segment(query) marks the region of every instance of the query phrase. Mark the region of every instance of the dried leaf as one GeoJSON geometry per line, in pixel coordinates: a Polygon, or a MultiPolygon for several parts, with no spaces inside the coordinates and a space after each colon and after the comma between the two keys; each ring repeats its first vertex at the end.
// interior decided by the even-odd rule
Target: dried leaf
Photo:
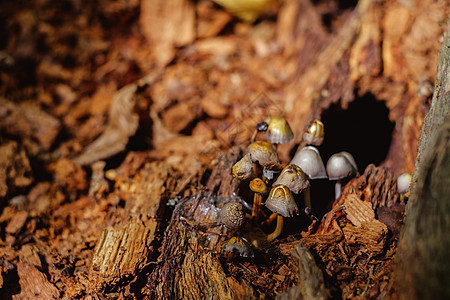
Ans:
{"type": "Polygon", "coordinates": [[[86,148],[83,153],[74,159],[74,161],[82,165],[86,165],[99,160],[107,158],[124,150],[128,142],[130,136],[134,135],[138,127],[138,115],[134,112],[135,102],[134,96],[137,89],[137,84],[133,83],[126,86],[119,90],[114,96],[109,112],[109,117],[107,126],[101,136],[86,148]]]}

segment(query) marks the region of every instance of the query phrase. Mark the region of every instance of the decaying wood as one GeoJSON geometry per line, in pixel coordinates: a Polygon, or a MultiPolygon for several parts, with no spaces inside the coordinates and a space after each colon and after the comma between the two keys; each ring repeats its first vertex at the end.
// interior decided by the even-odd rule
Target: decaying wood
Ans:
{"type": "Polygon", "coordinates": [[[19,148],[17,142],[11,141],[0,146],[0,197],[3,197],[17,189],[23,188],[31,184],[33,180],[31,173],[31,168],[30,163],[25,151],[19,148]]]}
{"type": "Polygon", "coordinates": [[[362,201],[354,195],[348,195],[345,199],[343,206],[343,210],[347,218],[351,223],[357,227],[360,227],[362,223],[367,222],[371,222],[375,220],[375,214],[371,206],[371,203],[362,201]]]}
{"type": "MultiPolygon", "coordinates": [[[[393,298],[392,263],[405,205],[396,193],[395,176],[414,168],[420,126],[429,107],[437,55],[447,11],[447,1],[359,1],[343,7],[343,1],[279,0],[270,13],[251,25],[241,22],[209,0],[152,0],[110,1],[100,0],[96,3],[36,1],[26,8],[15,2],[0,3],[6,22],[0,22],[0,32],[6,36],[0,50],[0,92],[7,100],[0,98],[0,293],[9,298],[86,298],[241,299],[286,297],[322,298],[393,298]],[[217,213],[226,202],[237,201],[251,205],[252,198],[246,185],[233,179],[229,169],[242,156],[257,123],[279,114],[288,118],[296,139],[277,148],[284,163],[289,161],[310,120],[349,110],[355,102],[365,103],[366,98],[384,106],[393,131],[386,134],[388,154],[346,185],[339,200],[323,196],[320,214],[333,206],[323,219],[311,221],[301,210],[300,216],[287,221],[282,235],[272,243],[262,243],[271,228],[249,221],[241,231],[231,232],[217,224],[217,213]],[[250,242],[250,258],[223,251],[222,244],[235,234],[250,242]]],[[[374,150],[359,141],[365,137],[375,145],[380,141],[359,129],[377,126],[364,121],[371,112],[360,108],[356,113],[360,119],[338,134],[353,136],[363,152],[374,150]]],[[[438,83],[435,96],[445,100],[433,104],[430,116],[448,109],[448,80],[438,83]]],[[[437,123],[428,117],[423,132],[433,132],[437,123]]],[[[428,143],[421,139],[418,160],[428,161],[422,151],[428,143]]],[[[319,148],[325,160],[330,153],[330,145],[319,148]]],[[[424,181],[417,182],[434,185],[434,172],[424,181]]],[[[438,69],[438,74],[448,74],[448,67],[438,69]]],[[[295,196],[300,209],[303,195],[295,196]]],[[[319,184],[332,187],[332,183],[325,180],[319,184]]],[[[433,194],[416,192],[416,197],[433,194]]],[[[433,163],[442,161],[439,153],[433,163]]],[[[421,221],[433,223],[432,217],[421,221]]]]}
{"type": "MultiPolygon", "coordinates": [[[[171,184],[168,175],[175,175],[169,172],[169,167],[161,163],[148,164],[140,171],[139,178],[135,183],[123,183],[121,188],[126,190],[131,198],[127,203],[124,214],[129,217],[104,230],[100,239],[97,244],[92,260],[90,279],[94,290],[105,292],[110,292],[117,289],[116,285],[120,282],[132,280],[139,270],[145,265],[153,250],[152,241],[153,243],[157,231],[161,225],[159,221],[164,211],[167,199],[165,195],[167,184],[171,184]]],[[[116,179],[120,181],[120,176],[116,179]]]]}
{"type": "MultiPolygon", "coordinates": [[[[376,167],[371,164],[366,169],[362,175],[355,178],[348,182],[343,189],[342,194],[333,204],[331,211],[323,218],[319,230],[321,232],[327,232],[336,226],[336,219],[347,213],[347,218],[356,225],[366,221],[372,221],[376,211],[385,207],[399,207],[400,203],[400,199],[396,189],[396,181],[391,171],[383,167],[376,167]],[[360,205],[352,205],[358,201],[365,201],[360,205]]],[[[402,220],[396,220],[398,223],[402,220]]]]}
{"type": "Polygon", "coordinates": [[[219,210],[214,204],[217,200],[210,194],[199,193],[195,196],[182,200],[175,208],[169,227],[165,234],[160,256],[149,278],[149,292],[151,297],[168,299],[175,298],[196,299],[215,296],[224,299],[232,298],[227,284],[226,277],[217,256],[213,255],[212,251],[217,252],[220,248],[218,244],[222,232],[217,219],[219,210]]]}
{"type": "Polygon", "coordinates": [[[185,46],[193,41],[195,37],[195,11],[193,3],[185,0],[165,1],[142,0],[141,3],[141,17],[140,21],[143,31],[145,37],[149,42],[153,49],[152,53],[154,56],[158,67],[164,66],[172,60],[175,54],[175,47],[185,46]]]}
{"type": "Polygon", "coordinates": [[[396,187],[395,181],[386,179],[392,178],[392,173],[384,168],[369,165],[363,174],[350,181],[345,187],[341,196],[333,204],[332,210],[325,215],[315,234],[307,235],[300,240],[321,263],[320,264],[328,276],[336,277],[342,291],[342,298],[363,296],[370,292],[372,298],[384,291],[386,293],[388,288],[387,281],[383,280],[379,281],[375,284],[371,280],[366,281],[363,265],[372,264],[371,275],[375,278],[381,278],[392,271],[392,259],[396,243],[395,235],[391,236],[389,233],[392,223],[401,226],[401,220],[388,218],[391,223],[385,224],[377,219],[377,210],[381,207],[388,207],[388,205],[395,205],[398,201],[398,195],[393,192],[396,187]],[[387,258],[379,260],[373,258],[385,252],[387,258]],[[352,283],[352,287],[348,286],[348,278],[352,277],[357,279],[352,283]],[[337,267],[336,261],[345,262],[337,267]],[[359,294],[353,289],[358,286],[359,294]]]}
{"type": "Polygon", "coordinates": [[[422,127],[420,142],[411,190],[411,195],[407,207],[405,224],[401,238],[397,257],[398,261],[398,268],[395,273],[400,292],[399,295],[401,299],[442,299],[450,297],[450,289],[447,283],[450,279],[450,264],[448,258],[450,254],[450,239],[448,233],[450,229],[449,205],[450,185],[450,119],[449,115],[450,97],[450,23],[447,23],[447,35],[443,44],[439,58],[435,92],[433,96],[432,106],[422,127]]]}
{"type": "Polygon", "coordinates": [[[362,245],[367,248],[368,251],[372,253],[377,254],[381,253],[384,249],[386,241],[388,231],[386,225],[376,220],[375,221],[362,223],[360,227],[356,228],[349,226],[343,228],[344,235],[349,245],[353,244],[362,245]]]}
{"type": "Polygon", "coordinates": [[[314,258],[306,247],[300,242],[295,247],[291,255],[296,259],[298,270],[296,273],[299,278],[298,279],[299,285],[290,288],[285,292],[277,296],[277,299],[317,299],[315,300],[324,299],[328,299],[330,296],[329,292],[326,288],[322,272],[316,265],[314,258]]]}
{"type": "Polygon", "coordinates": [[[57,288],[48,281],[46,275],[41,272],[32,264],[21,263],[17,266],[17,270],[20,280],[20,285],[24,288],[19,294],[14,296],[13,299],[30,299],[34,298],[51,299],[59,299],[59,292],[57,288]]]}
{"type": "MultiPolygon", "coordinates": [[[[241,149],[232,149],[226,154],[219,157],[219,162],[213,171],[207,184],[208,190],[186,198],[179,201],[175,208],[168,228],[165,232],[163,244],[160,250],[160,256],[151,271],[148,284],[148,293],[151,298],[157,298],[170,299],[175,298],[192,299],[207,298],[236,299],[267,297],[272,297],[293,280],[294,273],[285,266],[281,257],[275,260],[267,253],[268,249],[263,248],[250,250],[255,253],[253,258],[245,259],[222,250],[222,243],[234,234],[219,223],[218,215],[221,207],[231,201],[239,201],[235,195],[237,181],[231,175],[230,169],[242,153],[241,149]],[[258,265],[265,260],[270,260],[271,264],[263,263],[263,267],[258,265]],[[210,191],[218,191],[220,196],[216,196],[210,191]],[[270,277],[267,272],[274,272],[270,277]]],[[[243,236],[253,235],[251,228],[242,232],[243,236]]],[[[247,224],[249,228],[255,225],[247,224]]]]}
{"type": "Polygon", "coordinates": [[[59,120],[42,110],[38,106],[32,105],[26,105],[20,106],[13,102],[3,98],[0,98],[0,129],[9,134],[15,136],[20,136],[24,138],[24,144],[27,146],[29,153],[36,154],[42,151],[49,150],[60,130],[61,125],[59,120]]]}

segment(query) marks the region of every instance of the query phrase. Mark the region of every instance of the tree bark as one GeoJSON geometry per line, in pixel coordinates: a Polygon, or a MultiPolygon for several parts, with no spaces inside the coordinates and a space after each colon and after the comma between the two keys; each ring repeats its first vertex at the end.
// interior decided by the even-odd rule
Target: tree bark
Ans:
{"type": "Polygon", "coordinates": [[[398,250],[398,266],[395,275],[399,288],[399,295],[401,299],[448,299],[450,295],[450,259],[450,199],[450,119],[449,115],[450,87],[450,22],[447,26],[447,34],[441,50],[438,63],[438,69],[432,105],[422,127],[416,163],[411,189],[411,196],[407,205],[405,226],[402,232],[398,250]]]}

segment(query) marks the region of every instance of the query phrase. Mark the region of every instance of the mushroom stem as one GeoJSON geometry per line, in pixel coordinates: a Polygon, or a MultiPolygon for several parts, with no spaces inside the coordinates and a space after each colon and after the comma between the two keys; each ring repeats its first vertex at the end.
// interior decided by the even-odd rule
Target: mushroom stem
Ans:
{"type": "Polygon", "coordinates": [[[402,202],[406,201],[404,200],[410,197],[410,191],[408,191],[404,193],[400,193],[400,201],[402,202]]]}
{"type": "Polygon", "coordinates": [[[281,234],[283,228],[284,220],[283,216],[277,214],[277,225],[275,231],[268,235],[267,237],[267,241],[271,242],[272,241],[276,238],[281,234]]]}
{"type": "Polygon", "coordinates": [[[304,193],[305,207],[310,207],[308,208],[312,209],[310,195],[310,188],[309,186],[305,189],[304,193]]]}
{"type": "Polygon", "coordinates": [[[252,213],[252,217],[256,219],[258,218],[259,214],[259,212],[261,204],[262,197],[259,193],[255,193],[254,197],[252,213]]]}
{"type": "Polygon", "coordinates": [[[339,198],[341,194],[342,184],[340,179],[336,181],[335,186],[335,199],[338,199],[339,198]]]}
{"type": "Polygon", "coordinates": [[[275,221],[278,215],[277,213],[272,213],[266,220],[261,223],[261,226],[263,226],[267,225],[272,224],[273,221],[275,221]]]}
{"type": "Polygon", "coordinates": [[[249,203],[240,198],[238,198],[239,203],[241,203],[246,210],[251,211],[252,211],[252,208],[249,203]]]}
{"type": "Polygon", "coordinates": [[[255,142],[256,140],[257,135],[259,131],[257,130],[255,130],[251,138],[251,143],[255,142]]]}

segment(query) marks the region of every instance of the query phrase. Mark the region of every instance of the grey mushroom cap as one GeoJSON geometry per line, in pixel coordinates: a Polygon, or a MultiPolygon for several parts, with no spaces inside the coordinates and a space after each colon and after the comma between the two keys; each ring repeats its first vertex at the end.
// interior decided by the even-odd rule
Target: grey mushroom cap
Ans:
{"type": "Polygon", "coordinates": [[[294,164],[300,167],[303,171],[303,172],[307,174],[310,179],[320,179],[327,178],[327,173],[323,162],[320,156],[320,154],[317,148],[312,146],[306,146],[299,150],[289,164],[294,164]]]}
{"type": "Polygon", "coordinates": [[[350,163],[354,169],[355,170],[355,174],[358,173],[358,168],[356,162],[354,158],[349,152],[343,151],[339,153],[344,156],[350,163]]]}
{"type": "Polygon", "coordinates": [[[356,164],[352,156],[347,152],[341,152],[335,154],[331,156],[327,163],[326,169],[328,174],[329,180],[338,180],[346,178],[352,176],[356,175],[357,171],[356,164]]]}
{"type": "Polygon", "coordinates": [[[265,206],[271,211],[280,215],[284,217],[292,217],[299,214],[298,207],[294,199],[290,190],[286,186],[280,185],[275,185],[271,190],[267,200],[266,199],[265,206]]]}
{"type": "Polygon", "coordinates": [[[306,175],[298,165],[290,164],[285,167],[281,172],[277,179],[273,185],[283,185],[285,186],[294,193],[297,194],[301,192],[310,186],[310,183],[306,175]]]}

